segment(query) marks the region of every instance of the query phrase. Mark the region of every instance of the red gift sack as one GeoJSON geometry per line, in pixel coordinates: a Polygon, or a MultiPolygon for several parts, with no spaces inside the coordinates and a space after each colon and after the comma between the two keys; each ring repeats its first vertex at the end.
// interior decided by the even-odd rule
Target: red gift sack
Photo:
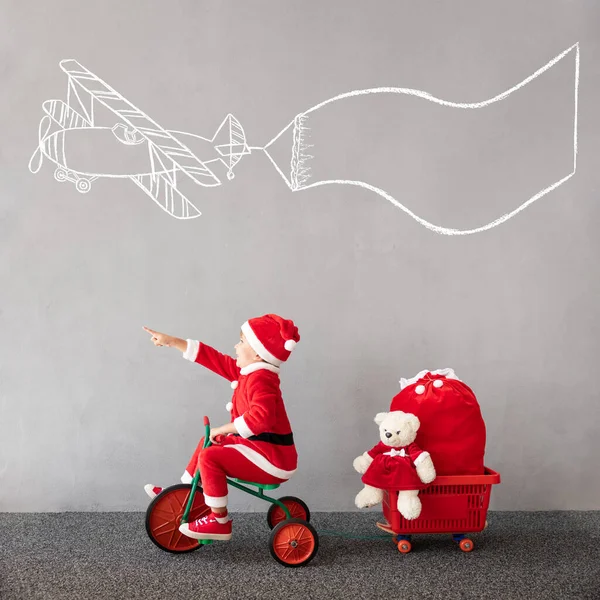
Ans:
{"type": "Polygon", "coordinates": [[[483,474],[486,431],[479,404],[472,390],[463,382],[459,380],[452,369],[443,369],[434,371],[422,371],[410,379],[400,379],[401,391],[392,400],[390,409],[416,414],[421,424],[417,434],[416,443],[423,449],[430,453],[438,475],[483,474]]]}

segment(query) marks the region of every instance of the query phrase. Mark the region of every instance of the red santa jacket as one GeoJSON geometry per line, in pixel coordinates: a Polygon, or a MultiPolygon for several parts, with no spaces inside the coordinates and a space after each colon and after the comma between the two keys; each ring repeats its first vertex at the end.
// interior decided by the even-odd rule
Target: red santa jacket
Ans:
{"type": "Polygon", "coordinates": [[[223,443],[231,446],[264,471],[278,478],[285,480],[290,478],[297,468],[297,452],[294,444],[292,432],[281,394],[279,376],[279,368],[264,362],[253,363],[241,369],[236,364],[235,359],[222,353],[207,345],[193,340],[188,340],[188,347],[183,357],[202,365],[231,382],[231,386],[234,390],[232,400],[227,407],[231,412],[231,418],[240,436],[227,436],[223,443]]]}

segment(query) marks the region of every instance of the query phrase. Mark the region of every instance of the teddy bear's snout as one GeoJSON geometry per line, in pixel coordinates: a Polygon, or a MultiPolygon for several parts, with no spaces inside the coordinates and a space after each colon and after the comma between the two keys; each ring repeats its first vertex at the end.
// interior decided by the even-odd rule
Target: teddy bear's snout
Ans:
{"type": "Polygon", "coordinates": [[[385,437],[389,439],[390,438],[392,437],[392,433],[388,432],[386,432],[385,435],[385,437]]]}

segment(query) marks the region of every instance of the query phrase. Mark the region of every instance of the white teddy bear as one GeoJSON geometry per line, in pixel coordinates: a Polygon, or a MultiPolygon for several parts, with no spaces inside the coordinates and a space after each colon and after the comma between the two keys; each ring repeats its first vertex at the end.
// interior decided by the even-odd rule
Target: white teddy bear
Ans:
{"type": "Polygon", "coordinates": [[[382,490],[398,490],[397,509],[405,519],[410,520],[418,518],[421,512],[421,503],[418,493],[436,478],[436,471],[429,453],[420,449],[415,442],[420,423],[415,415],[398,411],[393,412],[377,414],[374,420],[379,426],[381,442],[354,460],[353,465],[356,471],[363,474],[362,480],[365,486],[356,496],[355,503],[358,508],[366,508],[382,502],[384,494],[382,490]]]}

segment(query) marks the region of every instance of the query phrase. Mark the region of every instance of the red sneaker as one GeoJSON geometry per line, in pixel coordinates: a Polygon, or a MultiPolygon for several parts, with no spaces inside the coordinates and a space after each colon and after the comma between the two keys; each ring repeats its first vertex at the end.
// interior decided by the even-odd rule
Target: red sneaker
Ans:
{"type": "Polygon", "coordinates": [[[230,540],[232,536],[232,522],[231,518],[225,523],[219,523],[213,512],[191,523],[182,524],[179,528],[180,532],[187,536],[195,539],[216,540],[230,540]]]}
{"type": "Polygon", "coordinates": [[[151,484],[146,484],[148,485],[145,485],[144,489],[150,498],[153,499],[162,492],[163,488],[155,486],[151,484]]]}

